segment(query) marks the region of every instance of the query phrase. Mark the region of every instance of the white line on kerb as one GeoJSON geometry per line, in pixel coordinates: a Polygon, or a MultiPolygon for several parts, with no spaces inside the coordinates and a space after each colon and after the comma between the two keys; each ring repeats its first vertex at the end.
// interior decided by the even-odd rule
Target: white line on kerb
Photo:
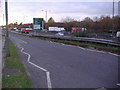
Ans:
{"type": "Polygon", "coordinates": [[[40,69],[46,73],[47,81],[48,89],[52,90],[52,86],[50,76],[50,72],[49,72],[45,69],[37,65],[30,61],[31,55],[30,54],[23,51],[24,49],[25,48],[21,47],[18,45],[19,48],[21,48],[21,52],[27,55],[28,55],[27,62],[39,69],[40,69]]]}
{"type": "Polygon", "coordinates": [[[108,52],[103,51],[93,50],[85,48],[84,48],[77,46],[67,45],[62,43],[61,45],[72,47],[77,47],[83,50],[87,50],[88,51],[101,53],[106,53],[116,56],[120,56],[120,55],[108,52]]]}

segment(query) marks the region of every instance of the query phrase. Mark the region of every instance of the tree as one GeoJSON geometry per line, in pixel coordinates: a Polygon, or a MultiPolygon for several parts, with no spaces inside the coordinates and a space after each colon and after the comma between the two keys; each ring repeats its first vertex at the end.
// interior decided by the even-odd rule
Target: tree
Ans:
{"type": "Polygon", "coordinates": [[[114,29],[118,31],[119,29],[120,31],[120,17],[119,16],[115,16],[114,19],[113,18],[111,19],[114,20],[114,29]]]}
{"type": "Polygon", "coordinates": [[[95,25],[94,21],[90,18],[88,17],[87,17],[82,20],[84,21],[81,21],[82,27],[84,27],[88,29],[93,29],[95,25]]]}
{"type": "Polygon", "coordinates": [[[14,24],[14,27],[17,27],[18,25],[18,23],[16,21],[14,24]]]}
{"type": "Polygon", "coordinates": [[[69,17],[67,17],[65,18],[60,20],[65,23],[76,21],[75,20],[69,17]]]}
{"type": "Polygon", "coordinates": [[[14,24],[12,23],[11,23],[7,26],[10,28],[14,28],[14,24]]]}
{"type": "Polygon", "coordinates": [[[54,19],[51,17],[50,17],[48,21],[48,23],[55,23],[54,19]]]}
{"type": "Polygon", "coordinates": [[[22,25],[22,21],[19,25],[20,27],[22,25]]]}
{"type": "Polygon", "coordinates": [[[80,27],[80,22],[77,21],[72,18],[68,17],[62,19],[60,20],[64,23],[64,27],[67,31],[71,31],[72,27],[80,27]]]}
{"type": "Polygon", "coordinates": [[[112,29],[112,19],[108,16],[100,18],[100,23],[102,31],[103,30],[108,30],[112,29]]]}
{"type": "Polygon", "coordinates": [[[53,18],[51,16],[48,21],[49,22],[45,24],[45,28],[48,29],[48,27],[51,27],[55,25],[55,22],[53,18]]]}

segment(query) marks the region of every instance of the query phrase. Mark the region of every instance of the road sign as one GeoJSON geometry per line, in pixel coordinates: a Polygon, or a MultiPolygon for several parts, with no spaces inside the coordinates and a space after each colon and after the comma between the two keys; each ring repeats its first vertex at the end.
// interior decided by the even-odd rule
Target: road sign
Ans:
{"type": "Polygon", "coordinates": [[[43,30],[44,26],[43,18],[33,18],[33,26],[34,30],[43,30]]]}

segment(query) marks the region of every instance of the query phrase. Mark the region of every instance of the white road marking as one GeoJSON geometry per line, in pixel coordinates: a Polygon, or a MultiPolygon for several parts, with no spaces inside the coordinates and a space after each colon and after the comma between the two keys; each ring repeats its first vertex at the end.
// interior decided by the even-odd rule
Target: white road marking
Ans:
{"type": "Polygon", "coordinates": [[[85,50],[96,52],[102,53],[106,53],[116,56],[120,56],[120,55],[109,52],[102,51],[94,50],[87,49],[85,50]]]}
{"type": "Polygon", "coordinates": [[[45,72],[47,72],[47,70],[33,63],[29,61],[29,63],[38,68],[45,72]]]}
{"type": "Polygon", "coordinates": [[[60,44],[65,46],[72,47],[77,47],[75,46],[62,43],[60,44]]]}
{"type": "Polygon", "coordinates": [[[55,42],[49,41],[47,42],[53,43],[55,42]]]}
{"type": "Polygon", "coordinates": [[[78,46],[78,48],[85,50],[85,48],[81,47],[78,46]]]}
{"type": "Polygon", "coordinates": [[[88,51],[101,53],[106,53],[116,56],[120,56],[120,55],[108,52],[95,50],[85,48],[77,46],[67,45],[63,43],[61,45],[72,47],[77,47],[83,50],[87,50],[88,51]]]}
{"type": "Polygon", "coordinates": [[[116,56],[120,56],[120,55],[112,53],[109,52],[109,54],[116,56]]]}
{"type": "Polygon", "coordinates": [[[90,51],[102,53],[107,53],[107,52],[95,50],[89,49],[85,49],[88,51],[90,51]]]}
{"type": "Polygon", "coordinates": [[[51,90],[52,87],[50,78],[50,74],[47,70],[46,74],[48,83],[48,86],[51,90]]]}
{"type": "Polygon", "coordinates": [[[116,84],[119,86],[120,86],[120,83],[116,84]]]}
{"type": "MultiPolygon", "coordinates": [[[[102,53],[106,53],[116,56],[120,56],[120,55],[108,52],[103,51],[93,50],[85,48],[79,47],[80,46],[67,45],[63,43],[61,43],[62,45],[72,47],[77,47],[83,50],[85,50],[89,51],[102,53]]],[[[27,42],[23,40],[19,39],[15,37],[10,37],[13,38],[18,39],[20,41],[26,44],[27,44],[27,42]]],[[[59,44],[56,42],[48,41],[51,43],[56,43],[59,44]]]]}
{"type": "Polygon", "coordinates": [[[45,69],[31,62],[30,59],[31,55],[30,54],[23,51],[24,49],[25,48],[21,47],[18,45],[19,48],[21,48],[21,52],[27,55],[28,55],[27,62],[39,69],[40,69],[46,73],[47,81],[48,89],[52,90],[52,86],[50,76],[50,72],[49,72],[45,69]]]}

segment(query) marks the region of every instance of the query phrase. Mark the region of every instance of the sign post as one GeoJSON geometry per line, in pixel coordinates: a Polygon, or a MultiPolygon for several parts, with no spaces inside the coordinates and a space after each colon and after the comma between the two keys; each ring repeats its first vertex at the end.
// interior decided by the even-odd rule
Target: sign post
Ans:
{"type": "Polygon", "coordinates": [[[44,23],[43,18],[33,18],[33,26],[34,30],[43,30],[44,28],[44,23]]]}

